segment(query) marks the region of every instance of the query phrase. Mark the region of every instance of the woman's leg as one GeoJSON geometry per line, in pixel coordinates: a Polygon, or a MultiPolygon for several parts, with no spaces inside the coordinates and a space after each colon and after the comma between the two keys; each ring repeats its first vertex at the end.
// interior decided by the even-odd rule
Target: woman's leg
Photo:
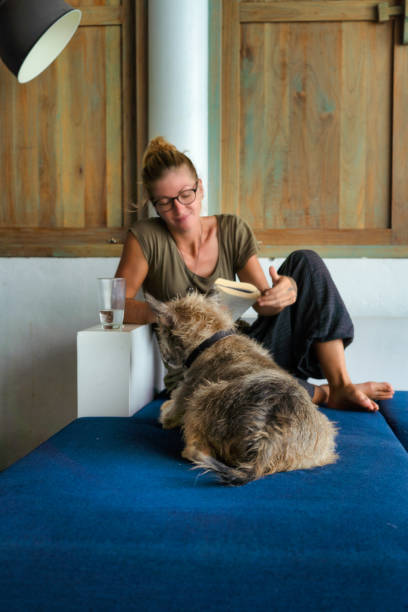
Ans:
{"type": "Polygon", "coordinates": [[[389,383],[384,383],[370,382],[357,384],[353,384],[347,371],[344,350],[344,346],[341,340],[335,340],[326,342],[315,342],[314,348],[323,370],[328,381],[329,385],[322,385],[317,392],[319,403],[325,403],[330,407],[343,409],[356,408],[365,409],[371,411],[377,411],[379,407],[373,399],[387,399],[393,396],[393,389],[389,383]]]}
{"type": "Polygon", "coordinates": [[[325,264],[318,254],[309,250],[299,250],[290,254],[278,271],[279,274],[291,276],[296,280],[298,287],[298,298],[295,304],[286,308],[274,317],[259,317],[248,333],[263,344],[273,355],[276,362],[302,381],[310,377],[317,378],[327,378],[329,385],[308,389],[315,403],[326,403],[334,407],[345,407],[351,404],[366,409],[375,409],[376,405],[368,399],[366,391],[380,390],[375,385],[385,385],[380,391],[392,396],[391,386],[386,383],[365,383],[356,386],[352,385],[345,365],[344,348],[352,342],[354,334],[353,325],[344,303],[325,264]]]}

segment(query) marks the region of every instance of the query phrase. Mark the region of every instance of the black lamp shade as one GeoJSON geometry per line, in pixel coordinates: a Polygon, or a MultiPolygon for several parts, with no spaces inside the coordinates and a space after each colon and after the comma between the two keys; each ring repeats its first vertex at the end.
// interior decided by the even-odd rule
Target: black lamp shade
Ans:
{"type": "Polygon", "coordinates": [[[6,65],[17,77],[20,83],[24,83],[34,78],[49,66],[66,46],[78,27],[81,17],[81,10],[71,8],[64,0],[0,0],[0,56],[6,65]]]}

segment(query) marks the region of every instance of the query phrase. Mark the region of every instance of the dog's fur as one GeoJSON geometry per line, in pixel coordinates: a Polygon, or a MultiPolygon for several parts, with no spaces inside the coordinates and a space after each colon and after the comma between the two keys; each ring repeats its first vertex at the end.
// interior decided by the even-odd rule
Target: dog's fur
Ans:
{"type": "MultiPolygon", "coordinates": [[[[277,365],[267,351],[256,341],[242,334],[235,334],[220,340],[201,353],[185,373],[184,378],[172,394],[170,400],[162,404],[159,420],[164,428],[182,427],[185,443],[182,455],[198,467],[214,471],[224,484],[240,485],[274,472],[310,468],[336,462],[335,443],[336,427],[314,405],[305,389],[288,373],[277,365]]],[[[217,303],[216,296],[206,297],[198,293],[194,293],[162,304],[147,294],[146,299],[158,318],[158,337],[164,359],[173,366],[181,366],[192,351],[203,341],[218,331],[233,328],[233,321],[228,311],[217,303]]]]}

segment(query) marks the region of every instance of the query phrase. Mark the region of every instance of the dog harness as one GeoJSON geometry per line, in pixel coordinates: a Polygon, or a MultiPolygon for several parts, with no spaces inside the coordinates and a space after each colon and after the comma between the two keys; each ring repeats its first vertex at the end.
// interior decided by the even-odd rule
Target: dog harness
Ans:
{"type": "Polygon", "coordinates": [[[199,345],[196,347],[185,361],[184,364],[184,368],[189,368],[198,356],[208,348],[220,340],[224,338],[236,334],[235,330],[231,329],[217,332],[210,337],[205,340],[199,345]]]}

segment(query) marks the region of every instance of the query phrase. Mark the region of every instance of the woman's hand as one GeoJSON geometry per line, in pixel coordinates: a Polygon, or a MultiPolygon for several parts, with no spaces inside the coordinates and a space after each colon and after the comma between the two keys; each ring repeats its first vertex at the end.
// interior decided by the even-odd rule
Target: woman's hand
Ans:
{"type": "Polygon", "coordinates": [[[260,308],[256,308],[260,315],[272,316],[278,314],[286,307],[295,303],[297,298],[297,285],[294,279],[291,277],[278,274],[273,266],[269,266],[269,271],[272,281],[272,288],[265,289],[255,304],[260,308]]]}

